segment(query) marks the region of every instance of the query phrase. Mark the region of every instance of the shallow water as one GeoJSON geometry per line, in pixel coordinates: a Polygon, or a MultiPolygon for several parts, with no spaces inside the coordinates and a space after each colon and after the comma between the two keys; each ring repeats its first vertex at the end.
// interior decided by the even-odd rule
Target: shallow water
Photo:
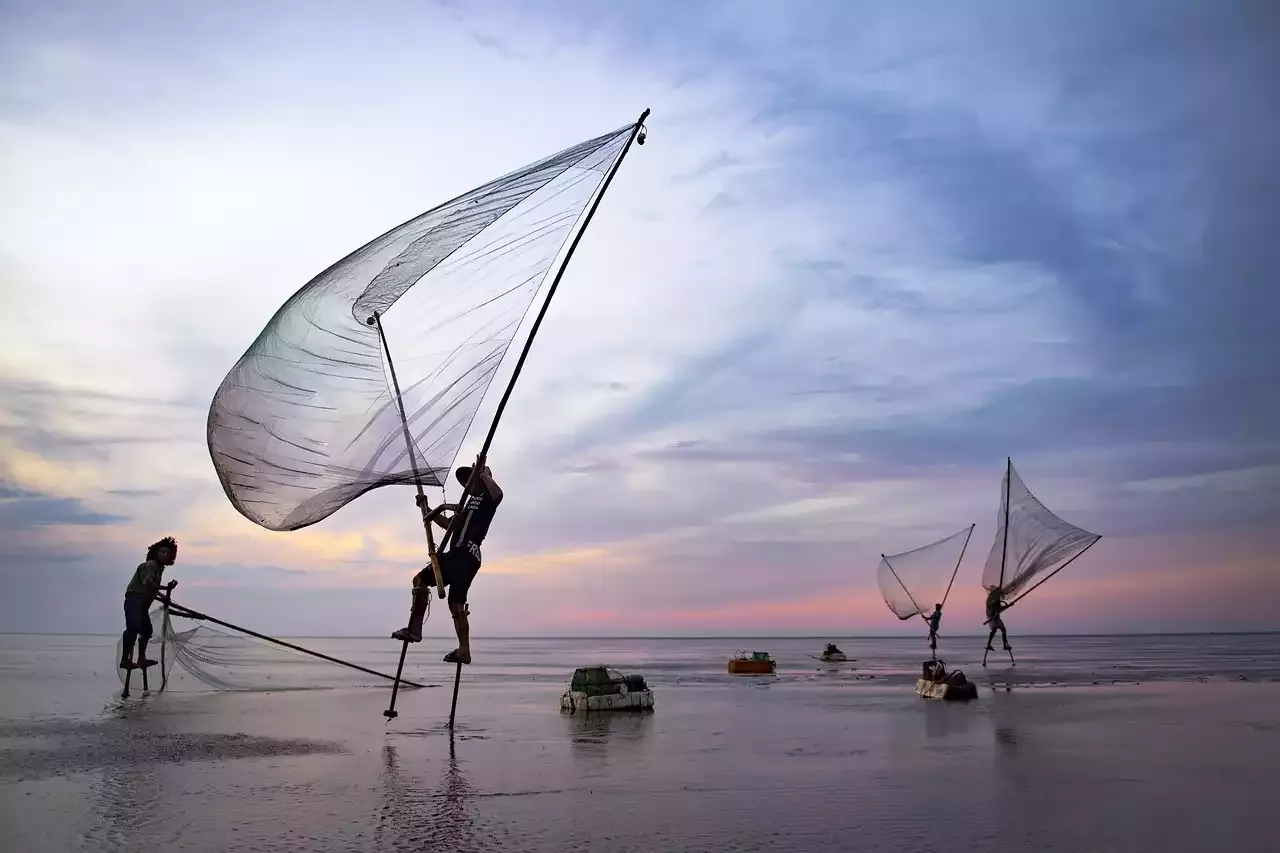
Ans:
{"type": "MultiPolygon", "coordinates": [[[[450,689],[403,690],[397,700],[401,716],[389,725],[382,716],[391,691],[381,681],[308,658],[266,666],[281,687],[323,685],[322,689],[217,694],[176,674],[168,691],[119,700],[111,637],[0,637],[0,818],[9,850],[562,850],[602,842],[611,850],[1216,850],[1229,837],[1233,851],[1272,850],[1263,820],[1276,781],[1271,756],[1280,754],[1280,637],[1022,638],[1015,641],[1019,678],[1026,683],[1008,692],[987,683],[1009,681],[1007,659],[985,677],[980,665],[981,637],[964,640],[977,651],[941,651],[982,685],[980,700],[969,704],[922,701],[909,690],[919,668],[919,640],[843,640],[831,637],[818,640],[476,640],[477,665],[465,669],[452,736],[446,726],[450,689]],[[653,714],[562,716],[556,702],[574,666],[600,661],[647,676],[658,707],[653,714]],[[780,661],[778,678],[731,678],[723,662],[738,648],[770,650],[780,661]],[[858,661],[841,668],[810,659],[829,638],[858,661]]],[[[302,642],[381,670],[393,670],[399,644],[380,640],[327,640],[302,642]]],[[[440,641],[411,649],[406,675],[444,685],[453,667],[438,662],[440,641]]]]}

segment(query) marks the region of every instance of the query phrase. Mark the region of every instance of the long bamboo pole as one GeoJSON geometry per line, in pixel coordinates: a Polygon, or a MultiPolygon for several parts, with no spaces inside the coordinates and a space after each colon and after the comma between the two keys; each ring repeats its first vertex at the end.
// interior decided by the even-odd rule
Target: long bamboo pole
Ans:
{"type": "MultiPolygon", "coordinates": [[[[269,642],[318,658],[388,680],[393,680],[391,676],[353,663],[293,644],[283,640],[265,635],[170,602],[170,610],[177,615],[199,621],[208,621],[259,639],[269,642]]],[[[405,680],[405,685],[420,688],[425,686],[405,680]]]]}
{"type": "MultiPolygon", "coordinates": [[[[585,216],[582,224],[570,244],[533,324],[505,389],[500,399],[483,444],[463,491],[464,495],[470,492],[478,480],[480,470],[484,467],[487,455],[508,402],[551,302],[576,249],[631,146],[638,138],[643,145],[643,127],[651,109],[645,108],[635,123],[625,145],[612,165],[585,216]]],[[[450,731],[454,727],[458,686],[462,669],[460,662],[455,671],[454,695],[449,718],[450,731]]],[[[454,533],[455,523],[461,513],[455,513],[441,542],[450,541],[454,533]]]]}

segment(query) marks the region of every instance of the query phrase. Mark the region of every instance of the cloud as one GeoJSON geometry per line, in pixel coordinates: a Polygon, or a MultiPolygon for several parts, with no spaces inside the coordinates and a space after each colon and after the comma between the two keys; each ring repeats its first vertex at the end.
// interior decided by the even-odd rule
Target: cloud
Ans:
{"type": "MultiPolygon", "coordinates": [[[[204,447],[205,412],[214,388],[283,300],[317,272],[385,229],[504,172],[653,110],[648,145],[631,152],[571,264],[502,422],[490,460],[509,496],[488,540],[477,627],[562,633],[847,624],[900,630],[874,593],[874,561],[978,522],[974,546],[990,532],[1006,454],[1049,507],[1106,538],[1052,587],[1076,601],[1092,568],[1144,580],[1166,569],[1183,534],[1261,547],[1280,514],[1276,315],[1276,186],[1270,161],[1280,136],[1267,85],[1276,75],[1274,10],[1259,2],[1232,11],[1151,3],[1027,10],[992,4],[920,11],[844,2],[609,4],[584,17],[576,4],[376,4],[376,10],[189,6],[160,15],[81,4],[64,13],[25,9],[0,36],[0,303],[0,474],[20,493],[4,553],[64,568],[24,578],[33,600],[56,602],[66,583],[100,590],[108,603],[77,617],[115,624],[118,588],[142,544],[173,531],[183,543],[184,588],[234,612],[322,627],[287,599],[372,633],[402,616],[406,579],[423,564],[422,534],[407,488],[372,492],[318,527],[285,536],[259,530],[229,508],[204,447]]],[[[1224,587],[1181,568],[1166,624],[1204,625],[1202,599],[1232,601],[1265,579],[1267,565],[1240,549],[1224,587]]],[[[1128,625],[1119,609],[1100,622],[1064,611],[1049,624],[1128,625]]],[[[1221,607],[1215,625],[1264,624],[1221,607]]],[[[475,423],[482,433],[497,401],[492,392],[475,423]]]]}
{"type": "Polygon", "coordinates": [[[0,531],[17,531],[39,526],[94,526],[126,523],[127,517],[95,512],[76,500],[49,496],[23,489],[15,488],[0,482],[0,531]]]}

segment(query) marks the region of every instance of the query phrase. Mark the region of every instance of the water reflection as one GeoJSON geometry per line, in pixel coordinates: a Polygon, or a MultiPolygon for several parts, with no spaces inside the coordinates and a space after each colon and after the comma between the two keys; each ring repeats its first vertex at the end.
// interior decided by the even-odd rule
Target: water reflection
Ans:
{"type": "Polygon", "coordinates": [[[629,753],[637,749],[650,730],[654,713],[652,709],[630,711],[594,712],[562,715],[569,735],[571,753],[575,760],[596,761],[613,752],[629,753]]]}
{"type": "Polygon", "coordinates": [[[1013,692],[992,693],[992,712],[994,735],[998,754],[1016,754],[1019,747],[1019,695],[1013,692]]]}
{"type": "Polygon", "coordinates": [[[97,807],[91,811],[98,816],[85,833],[85,842],[94,849],[132,849],[153,844],[167,822],[172,826],[170,811],[172,804],[164,805],[168,787],[159,771],[164,765],[156,758],[165,759],[173,735],[168,725],[168,716],[148,708],[146,699],[122,700],[118,695],[103,708],[104,723],[79,733],[84,740],[95,745],[100,761],[96,761],[102,768],[95,784],[97,807]]]}
{"type": "Polygon", "coordinates": [[[931,739],[944,738],[968,733],[971,727],[975,710],[973,702],[940,701],[929,699],[921,699],[925,722],[926,737],[931,739]]]}
{"type": "Polygon", "coordinates": [[[474,803],[476,793],[465,777],[457,757],[455,737],[449,735],[448,758],[438,786],[434,791],[401,769],[396,745],[384,745],[383,800],[375,833],[376,850],[457,851],[471,848],[476,841],[474,803]]]}

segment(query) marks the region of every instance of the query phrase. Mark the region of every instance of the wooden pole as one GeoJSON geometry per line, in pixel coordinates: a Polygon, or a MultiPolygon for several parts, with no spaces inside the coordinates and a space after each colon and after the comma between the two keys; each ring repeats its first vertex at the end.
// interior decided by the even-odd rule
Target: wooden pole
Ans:
{"type": "Polygon", "coordinates": [[[393,683],[392,695],[388,708],[384,710],[383,714],[388,720],[398,718],[398,713],[394,707],[396,700],[408,646],[408,642],[406,640],[402,645],[395,677],[393,683]]]}
{"type": "MultiPolygon", "coordinates": [[[[444,580],[438,558],[428,513],[427,503],[417,462],[415,447],[408,424],[401,391],[386,337],[378,313],[374,312],[367,322],[376,328],[389,369],[402,426],[406,449],[413,473],[417,496],[416,502],[421,514],[428,546],[428,554],[439,598],[444,598],[446,594],[444,580]]],[[[389,706],[382,714],[389,720],[398,717],[395,707],[400,681],[409,641],[403,640],[389,706]]]]}
{"type": "MultiPolygon", "coordinates": [[[[265,641],[285,647],[318,658],[388,680],[392,680],[392,676],[334,657],[299,646],[280,639],[268,636],[189,609],[175,603],[170,606],[176,614],[183,617],[199,621],[208,621],[265,641]]],[[[410,686],[420,688],[424,686],[407,680],[403,682],[410,686]]]]}
{"type": "Polygon", "coordinates": [[[570,244],[564,259],[549,289],[547,297],[535,319],[530,332],[515,366],[513,373],[501,398],[478,458],[481,465],[486,457],[500,420],[551,301],[555,294],[564,273],[580,241],[627,153],[641,131],[650,111],[647,107],[634,125],[630,137],[606,176],[598,193],[586,215],[582,226],[570,244]]]}
{"type": "Polygon", "coordinates": [[[452,732],[454,728],[455,718],[458,696],[460,678],[463,664],[459,661],[456,665],[455,676],[449,720],[449,730],[452,732]]]}
{"type": "MultiPolygon", "coordinates": [[[[485,439],[462,494],[467,494],[478,479],[505,408],[530,351],[534,340],[567,267],[580,241],[628,151],[643,129],[644,122],[651,112],[647,107],[632,128],[631,134],[619,155],[612,165],[584,218],[583,223],[571,242],[531,328],[503,394],[500,399],[485,439]]],[[[449,721],[450,731],[454,726],[462,662],[456,664],[454,688],[449,721]]],[[[390,355],[377,313],[367,321],[377,327],[390,365],[390,355]]],[[[433,552],[432,560],[440,598],[445,596],[444,587],[433,552]]],[[[454,514],[442,540],[442,545],[451,539],[458,514],[454,514]]],[[[402,403],[401,416],[405,424],[406,441],[411,440],[402,403]]],[[[393,719],[396,714],[392,706],[383,715],[393,719]]],[[[426,531],[430,541],[431,533],[429,523],[426,531]]],[[[395,390],[399,399],[398,383],[395,390]]],[[[395,383],[395,375],[392,369],[392,378],[395,383]]],[[[401,662],[405,656],[402,649],[401,662]]],[[[393,688],[393,706],[395,693],[393,688]]]]}
{"type": "Polygon", "coordinates": [[[165,588],[162,597],[162,624],[160,654],[161,676],[162,674],[161,691],[167,687],[166,642],[170,624],[169,614],[171,589],[165,588]]]}
{"type": "Polygon", "coordinates": [[[1035,584],[1017,596],[1013,601],[1009,602],[1008,607],[1012,607],[1015,603],[1023,598],[1040,585],[1068,566],[1076,559],[1081,556],[1102,538],[1101,535],[1095,535],[1095,537],[1091,542],[1056,569],[1044,577],[1035,584]]]}

